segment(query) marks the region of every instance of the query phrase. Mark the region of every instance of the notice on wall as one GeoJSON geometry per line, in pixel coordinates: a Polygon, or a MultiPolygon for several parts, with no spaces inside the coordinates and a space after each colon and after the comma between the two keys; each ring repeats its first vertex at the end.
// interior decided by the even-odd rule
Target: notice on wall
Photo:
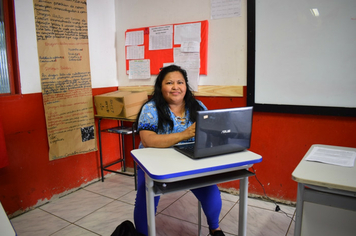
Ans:
{"type": "Polygon", "coordinates": [[[142,30],[139,31],[127,32],[125,40],[125,46],[131,46],[142,45],[144,42],[144,31],[142,30]]]}
{"type": "Polygon", "coordinates": [[[130,66],[129,75],[129,79],[149,79],[151,75],[150,70],[150,61],[149,59],[145,59],[143,60],[130,60],[129,64],[130,66]]]}
{"type": "Polygon", "coordinates": [[[241,0],[211,0],[211,19],[219,19],[233,17],[240,17],[241,15],[241,0]]]}
{"type": "Polygon", "coordinates": [[[173,25],[164,25],[166,26],[162,26],[150,27],[149,32],[149,50],[153,50],[172,49],[173,47],[173,25]]]}
{"type": "Polygon", "coordinates": [[[87,21],[87,9],[86,0],[79,1],[61,0],[49,1],[33,0],[34,7],[38,53],[43,100],[45,112],[49,147],[49,159],[54,160],[73,155],[85,153],[97,150],[95,136],[95,130],[94,113],[92,95],[89,53],[87,21]]]}

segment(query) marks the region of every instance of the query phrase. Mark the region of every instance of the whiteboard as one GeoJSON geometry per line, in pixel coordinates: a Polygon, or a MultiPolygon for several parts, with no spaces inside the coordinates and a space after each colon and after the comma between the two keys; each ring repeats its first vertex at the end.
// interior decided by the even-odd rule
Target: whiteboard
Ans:
{"type": "Polygon", "coordinates": [[[249,46],[248,70],[255,70],[248,72],[248,88],[252,84],[254,90],[249,93],[255,97],[247,99],[258,105],[268,105],[275,110],[287,108],[292,111],[294,106],[302,106],[304,111],[306,107],[312,111],[319,107],[324,111],[329,111],[331,115],[336,110],[326,108],[345,109],[355,114],[356,102],[356,0],[315,0],[311,1],[259,0],[248,1],[248,32],[254,32],[248,42],[254,41],[254,48],[249,46]],[[254,58],[249,54],[253,54],[254,58]]]}

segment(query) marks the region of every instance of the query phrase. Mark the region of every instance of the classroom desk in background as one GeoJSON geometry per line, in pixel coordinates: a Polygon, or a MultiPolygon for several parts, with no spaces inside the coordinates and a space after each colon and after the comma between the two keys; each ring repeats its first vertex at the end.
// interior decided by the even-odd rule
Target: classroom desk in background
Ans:
{"type": "Polygon", "coordinates": [[[108,117],[97,115],[94,116],[98,119],[98,128],[99,144],[100,164],[100,168],[101,172],[102,182],[104,182],[104,171],[106,171],[130,176],[134,176],[135,191],[137,188],[136,164],[134,161],[134,173],[126,172],[126,165],[125,146],[124,135],[132,135],[132,141],[133,145],[132,149],[135,149],[135,145],[136,121],[135,119],[120,118],[114,117],[108,117]],[[121,156],[115,161],[111,163],[104,165],[102,150],[102,132],[114,134],[119,135],[121,140],[121,156]],[[101,127],[101,122],[103,119],[114,120],[118,121],[120,125],[102,130],[101,127]],[[108,168],[114,165],[119,164],[117,163],[122,163],[122,168],[121,166],[122,171],[118,171],[108,168]],[[132,123],[131,127],[124,127],[122,122],[130,122],[132,123]]]}
{"type": "MultiPolygon", "coordinates": [[[[247,218],[248,177],[255,175],[247,170],[251,166],[262,161],[262,156],[249,151],[244,151],[195,160],[191,159],[184,155],[176,151],[172,148],[146,148],[130,151],[136,163],[142,168],[145,173],[147,209],[149,236],[156,236],[154,201],[154,196],[183,190],[187,190],[211,185],[234,180],[240,179],[240,190],[238,236],[246,236],[247,218]]],[[[199,219],[199,234],[201,225],[199,219]]]]}
{"type": "Polygon", "coordinates": [[[320,235],[325,236],[338,235],[342,236],[355,235],[356,229],[356,166],[350,167],[345,167],[317,162],[308,161],[304,159],[312,152],[313,148],[318,147],[326,148],[334,150],[341,150],[356,151],[356,148],[351,148],[323,145],[312,145],[309,150],[292,174],[292,178],[298,183],[298,188],[296,212],[295,236],[304,235],[320,235]]]}

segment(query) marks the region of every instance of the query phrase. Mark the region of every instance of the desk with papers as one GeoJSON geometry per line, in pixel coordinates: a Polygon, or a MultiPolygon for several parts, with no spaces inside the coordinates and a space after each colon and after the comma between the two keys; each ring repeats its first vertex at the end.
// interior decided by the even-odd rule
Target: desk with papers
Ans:
{"type": "Polygon", "coordinates": [[[355,235],[356,229],[355,218],[356,220],[356,168],[353,159],[356,148],[352,148],[323,145],[312,145],[307,153],[292,174],[292,177],[298,184],[295,231],[294,235],[321,235],[325,236],[332,235],[355,235]],[[347,161],[339,161],[337,156],[344,153],[347,161]],[[319,155],[325,151],[325,155],[319,155]],[[314,154],[318,151],[318,155],[314,154]],[[336,158],[336,160],[331,159],[336,158]]]}

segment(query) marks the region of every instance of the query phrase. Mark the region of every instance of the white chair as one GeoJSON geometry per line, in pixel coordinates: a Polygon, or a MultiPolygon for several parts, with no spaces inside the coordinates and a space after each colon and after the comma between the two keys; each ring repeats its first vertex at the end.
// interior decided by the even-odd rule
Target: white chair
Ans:
{"type": "Polygon", "coordinates": [[[16,236],[16,233],[4,210],[4,207],[3,209],[2,205],[0,201],[0,226],[1,236],[16,236]]]}

